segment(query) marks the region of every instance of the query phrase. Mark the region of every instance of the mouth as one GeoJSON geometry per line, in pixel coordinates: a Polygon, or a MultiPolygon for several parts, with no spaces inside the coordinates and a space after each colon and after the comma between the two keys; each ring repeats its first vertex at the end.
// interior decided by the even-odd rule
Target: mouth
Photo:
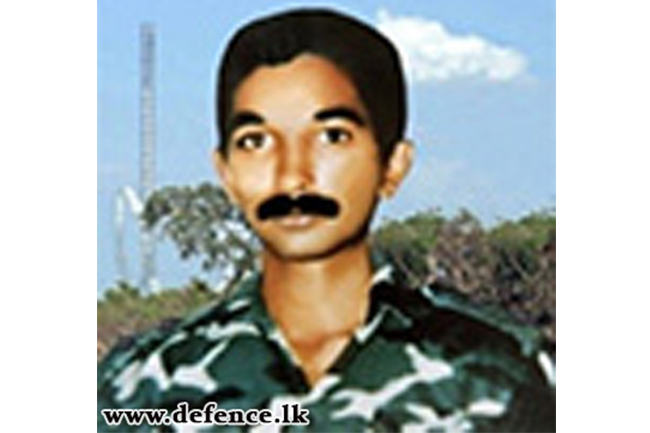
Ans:
{"type": "Polygon", "coordinates": [[[281,227],[288,229],[305,229],[310,228],[317,224],[324,219],[323,217],[316,215],[300,213],[301,212],[293,212],[285,216],[274,218],[270,221],[273,221],[281,227]]]}

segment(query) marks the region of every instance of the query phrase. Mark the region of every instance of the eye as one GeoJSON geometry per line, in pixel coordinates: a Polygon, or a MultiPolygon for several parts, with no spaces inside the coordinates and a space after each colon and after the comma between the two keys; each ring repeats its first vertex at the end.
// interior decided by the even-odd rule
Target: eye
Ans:
{"type": "Polygon", "coordinates": [[[269,135],[262,132],[250,132],[242,135],[234,140],[234,145],[236,149],[248,151],[257,150],[261,149],[267,146],[271,142],[271,138],[269,135]]]}
{"type": "Polygon", "coordinates": [[[345,129],[340,127],[329,127],[321,131],[318,136],[318,140],[322,143],[329,144],[338,144],[348,142],[352,139],[352,133],[345,129]]]}

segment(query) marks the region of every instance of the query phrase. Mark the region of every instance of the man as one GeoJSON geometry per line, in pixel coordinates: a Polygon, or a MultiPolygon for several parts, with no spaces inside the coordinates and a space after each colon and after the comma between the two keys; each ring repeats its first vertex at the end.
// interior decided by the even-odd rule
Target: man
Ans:
{"type": "MultiPolygon", "coordinates": [[[[282,425],[283,429],[309,431],[376,431],[426,430],[554,431],[555,401],[550,358],[540,350],[541,341],[533,331],[518,327],[500,316],[475,308],[441,286],[408,289],[390,276],[390,269],[372,257],[366,234],[379,201],[394,194],[409,170],[413,153],[411,144],[403,139],[406,101],[403,75],[396,50],[384,36],[350,17],[324,10],[297,10],[258,20],[240,30],[227,47],[218,75],[217,105],[220,142],[213,159],[225,190],[262,241],[262,273],[246,282],[232,299],[208,308],[168,329],[149,332],[127,347],[115,349],[98,369],[98,410],[120,408],[163,408],[172,411],[180,404],[199,409],[212,401],[222,409],[270,409],[273,414],[281,413],[283,404],[299,404],[308,411],[308,425],[282,425]]],[[[141,430],[146,425],[130,426],[123,421],[118,430],[141,430]]],[[[226,428],[208,421],[201,426],[208,431],[226,428]]],[[[99,429],[109,429],[102,414],[98,413],[99,429]]],[[[229,425],[243,429],[265,426],[229,425]]],[[[285,421],[273,415],[272,422],[285,421]]]]}

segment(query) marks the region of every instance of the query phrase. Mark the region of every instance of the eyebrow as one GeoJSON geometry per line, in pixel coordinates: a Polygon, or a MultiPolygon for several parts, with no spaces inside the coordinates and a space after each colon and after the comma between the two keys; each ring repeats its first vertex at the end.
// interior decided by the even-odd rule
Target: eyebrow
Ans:
{"type": "Polygon", "coordinates": [[[247,110],[236,113],[227,123],[226,128],[226,136],[230,136],[237,128],[248,125],[260,125],[265,123],[264,118],[260,115],[252,111],[247,110]]]}
{"type": "Polygon", "coordinates": [[[338,106],[336,107],[329,108],[319,111],[314,115],[314,119],[320,121],[326,121],[332,119],[338,118],[342,118],[352,122],[356,124],[361,127],[366,126],[367,122],[363,116],[356,110],[352,108],[344,106],[338,106]]]}
{"type": "MultiPolygon", "coordinates": [[[[367,122],[361,114],[356,110],[352,108],[344,106],[335,106],[337,107],[327,108],[317,112],[314,116],[315,120],[323,122],[332,119],[345,119],[354,123],[361,127],[367,126],[367,122]]],[[[250,110],[245,110],[235,114],[228,122],[226,126],[226,132],[228,137],[238,128],[249,125],[261,125],[265,123],[264,117],[250,110]]]]}

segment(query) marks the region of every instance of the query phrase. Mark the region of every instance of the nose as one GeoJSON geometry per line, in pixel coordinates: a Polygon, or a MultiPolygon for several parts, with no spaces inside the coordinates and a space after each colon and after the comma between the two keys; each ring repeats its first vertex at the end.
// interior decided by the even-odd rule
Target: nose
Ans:
{"type": "Polygon", "coordinates": [[[294,193],[303,192],[309,188],[314,181],[313,164],[313,158],[308,146],[304,143],[296,141],[294,142],[284,142],[279,153],[278,158],[276,177],[278,185],[277,186],[280,191],[290,194],[294,193]]]}

